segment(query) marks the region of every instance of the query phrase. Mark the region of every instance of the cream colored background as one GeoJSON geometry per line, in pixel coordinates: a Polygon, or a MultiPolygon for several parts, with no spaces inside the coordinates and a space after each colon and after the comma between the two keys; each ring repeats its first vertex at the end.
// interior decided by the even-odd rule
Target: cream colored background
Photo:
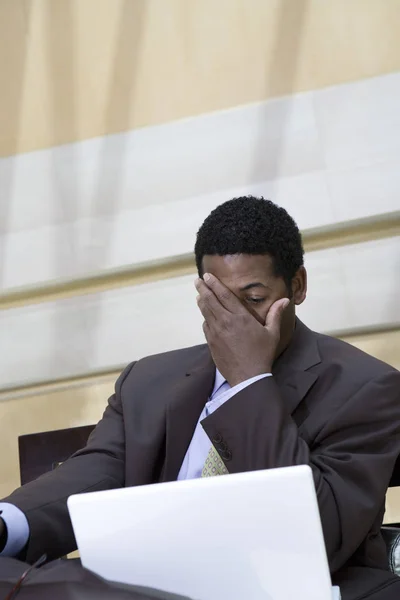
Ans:
{"type": "Polygon", "coordinates": [[[399,37],[399,0],[0,0],[0,152],[3,156],[199,114],[299,91],[314,89],[391,72],[400,69],[399,37]]]}
{"type": "Polygon", "coordinates": [[[0,0],[0,302],[28,286],[25,305],[0,311],[0,497],[18,484],[17,437],[22,434],[95,422],[100,417],[119,367],[144,354],[201,341],[200,319],[195,309],[192,276],[170,277],[138,286],[106,290],[109,273],[190,253],[197,228],[212,208],[231,196],[244,193],[264,194],[287,208],[305,231],[323,234],[327,226],[339,236],[343,223],[354,220],[354,232],[364,219],[372,220],[370,239],[354,245],[348,238],[342,247],[307,253],[311,295],[301,315],[307,324],[322,331],[350,336],[350,342],[400,368],[400,288],[400,239],[395,229],[388,235],[379,228],[383,217],[400,227],[400,116],[400,0],[0,0]],[[35,305],[29,298],[29,290],[101,275],[103,291],[35,305]],[[50,389],[31,385],[60,379],[65,381],[50,389]],[[67,383],[71,377],[83,377],[80,384],[67,383]],[[108,371],[110,375],[99,379],[97,372],[108,371]]]}

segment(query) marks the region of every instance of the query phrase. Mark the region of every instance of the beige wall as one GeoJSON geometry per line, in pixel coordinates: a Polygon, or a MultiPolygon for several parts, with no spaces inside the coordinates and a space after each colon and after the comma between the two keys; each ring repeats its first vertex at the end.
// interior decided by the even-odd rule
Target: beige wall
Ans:
{"type": "Polygon", "coordinates": [[[399,0],[62,0],[0,0],[0,157],[16,153],[194,115],[303,90],[308,90],[396,71],[400,68],[399,0]]]}
{"type": "MultiPolygon", "coordinates": [[[[0,0],[0,158],[147,125],[151,125],[293,93],[360,80],[400,70],[399,0],[0,0]]],[[[99,419],[114,383],[110,379],[98,381],[94,379],[71,387],[0,398],[0,498],[19,483],[17,439],[21,434],[91,423],[99,419]]],[[[400,369],[400,336],[398,330],[387,333],[356,336],[349,341],[400,369]]],[[[81,155],[66,150],[64,181],[75,178],[72,190],[63,188],[57,180],[49,195],[59,193],[61,206],[65,198],[72,203],[86,183],[79,180],[81,155]]],[[[323,131],[322,142],[332,142],[329,155],[337,168],[350,173],[349,165],[340,162],[340,147],[347,150],[346,137],[334,137],[346,128],[334,122],[323,131]]],[[[96,188],[106,216],[120,173],[105,183],[101,176],[113,154],[105,150],[96,188]],[[104,187],[109,195],[104,199],[101,195],[104,187]]],[[[391,178],[391,188],[380,185],[390,179],[379,171],[369,186],[382,206],[392,189],[398,191],[397,179],[391,178]]],[[[56,357],[70,326],[60,315],[50,336],[58,348],[50,348],[56,357]]],[[[45,186],[33,179],[25,195],[31,206],[43,200],[45,186]]],[[[351,170],[351,178],[340,188],[342,173],[337,174],[335,191],[356,190],[356,177],[351,170]]],[[[86,257],[97,243],[103,244],[105,226],[101,222],[98,234],[82,254],[86,257]]],[[[330,98],[322,112],[339,120],[341,111],[330,98]]],[[[285,134],[287,110],[278,110],[280,134],[285,134]]],[[[309,117],[299,109],[300,116],[294,127],[294,137],[309,117]]],[[[378,150],[372,160],[383,162],[373,135],[366,145],[378,150]]],[[[314,190],[318,201],[320,189],[311,178],[304,190],[314,190]]],[[[365,166],[364,180],[372,171],[370,163],[352,165],[355,170],[365,166]]],[[[70,257],[58,252],[58,266],[69,265],[70,257]]],[[[1,230],[7,213],[0,201],[1,230]]],[[[337,207],[332,203],[332,221],[339,220],[337,207]]],[[[37,174],[36,154],[28,171],[37,174]]],[[[386,104],[382,98],[382,111],[371,123],[384,116],[386,104]]],[[[396,173],[400,172],[391,157],[385,156],[396,173]]],[[[90,351],[98,341],[95,336],[89,340],[90,351]]],[[[284,153],[285,146],[278,140],[277,151],[284,153]]],[[[314,205],[307,209],[309,215],[318,213],[314,205]]],[[[328,177],[321,185],[325,189],[331,182],[328,177]]],[[[159,209],[166,216],[171,210],[167,207],[159,209]]],[[[285,189],[298,190],[297,182],[285,189]]],[[[370,98],[361,94],[363,106],[370,98]]],[[[125,158],[122,152],[117,158],[122,164],[125,158]]],[[[55,239],[64,241],[58,230],[55,239]]],[[[21,257],[25,265],[28,251],[21,257]]],[[[356,126],[354,136],[361,135],[356,126]]]]}

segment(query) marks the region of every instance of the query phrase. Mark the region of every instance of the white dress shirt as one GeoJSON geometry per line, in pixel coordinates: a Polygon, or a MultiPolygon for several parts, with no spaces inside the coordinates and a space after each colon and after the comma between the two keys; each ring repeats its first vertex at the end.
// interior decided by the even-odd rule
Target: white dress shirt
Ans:
{"type": "Polygon", "coordinates": [[[190,444],[187,451],[178,476],[178,480],[198,478],[200,477],[211,446],[211,442],[201,425],[201,421],[214,412],[221,406],[231,398],[245,388],[255,382],[266,377],[271,376],[271,374],[262,374],[247,380],[231,388],[228,383],[217,369],[213,391],[200,416],[198,421],[190,444]]]}

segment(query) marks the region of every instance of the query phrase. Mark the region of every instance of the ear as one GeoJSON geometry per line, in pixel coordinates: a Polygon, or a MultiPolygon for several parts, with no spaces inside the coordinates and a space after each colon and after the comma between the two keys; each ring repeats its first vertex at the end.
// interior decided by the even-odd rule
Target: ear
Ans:
{"type": "Polygon", "coordinates": [[[299,305],[303,303],[306,298],[307,290],[307,272],[304,266],[303,266],[298,269],[292,281],[292,299],[295,305],[299,305]]]}

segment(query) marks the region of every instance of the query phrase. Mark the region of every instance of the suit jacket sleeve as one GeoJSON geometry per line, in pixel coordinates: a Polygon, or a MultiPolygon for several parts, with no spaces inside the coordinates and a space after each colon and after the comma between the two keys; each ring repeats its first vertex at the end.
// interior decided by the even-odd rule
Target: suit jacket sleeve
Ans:
{"type": "Polygon", "coordinates": [[[230,473],[303,464],[308,464],[313,472],[330,568],[333,573],[346,563],[366,537],[384,505],[385,494],[400,450],[400,374],[394,371],[369,382],[345,402],[338,402],[338,409],[332,418],[321,420],[321,426],[315,438],[309,445],[300,437],[298,428],[286,409],[279,390],[273,378],[266,378],[244,389],[201,423],[211,440],[224,441],[226,465],[230,473]]]}
{"type": "Polygon", "coordinates": [[[123,487],[125,478],[125,438],[121,399],[121,389],[125,379],[133,367],[132,363],[121,374],[115,385],[115,392],[109,400],[108,405],[101,420],[90,436],[86,447],[75,454],[55,470],[16,490],[5,501],[13,504],[23,511],[27,518],[30,531],[29,541],[23,555],[28,562],[33,562],[45,552],[49,559],[55,559],[76,549],[76,543],[66,503],[69,496],[74,494],[123,487]]]}

